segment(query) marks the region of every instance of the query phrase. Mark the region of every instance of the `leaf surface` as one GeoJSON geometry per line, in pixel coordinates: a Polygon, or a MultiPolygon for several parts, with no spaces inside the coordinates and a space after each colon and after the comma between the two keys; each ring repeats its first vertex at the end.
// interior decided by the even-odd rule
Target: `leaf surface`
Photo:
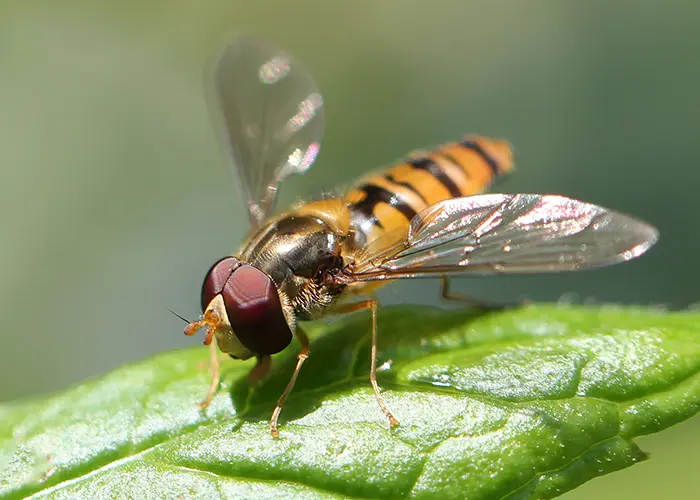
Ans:
{"type": "Polygon", "coordinates": [[[252,392],[245,381],[251,362],[224,361],[223,384],[211,406],[204,413],[196,405],[208,388],[207,350],[200,348],[171,352],[127,366],[47,399],[0,405],[0,498],[112,498],[117,491],[120,497],[161,498],[227,497],[232,498],[551,498],[597,476],[626,467],[647,458],[632,439],[686,420],[700,410],[700,314],[613,307],[532,306],[506,312],[478,315],[462,310],[448,311],[419,307],[392,307],[379,311],[380,360],[393,360],[392,368],[378,373],[385,398],[402,425],[391,431],[377,406],[367,378],[369,367],[369,318],[361,313],[332,322],[311,324],[312,353],[282,414],[279,440],[269,437],[268,418],[294,366],[296,344],[277,357],[271,376],[252,392]]]}

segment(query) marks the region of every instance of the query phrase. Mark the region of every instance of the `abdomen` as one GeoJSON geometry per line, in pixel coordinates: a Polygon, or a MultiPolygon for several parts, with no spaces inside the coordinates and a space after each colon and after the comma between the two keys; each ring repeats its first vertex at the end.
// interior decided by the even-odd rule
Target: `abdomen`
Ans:
{"type": "Polygon", "coordinates": [[[383,233],[399,227],[407,227],[414,216],[428,206],[447,199],[472,195],[484,192],[495,178],[513,169],[512,150],[506,141],[477,137],[467,137],[461,141],[442,145],[433,150],[415,153],[404,162],[395,165],[384,171],[373,174],[362,180],[355,189],[351,190],[345,197],[351,211],[351,225],[360,239],[359,243],[371,241],[383,233]]]}

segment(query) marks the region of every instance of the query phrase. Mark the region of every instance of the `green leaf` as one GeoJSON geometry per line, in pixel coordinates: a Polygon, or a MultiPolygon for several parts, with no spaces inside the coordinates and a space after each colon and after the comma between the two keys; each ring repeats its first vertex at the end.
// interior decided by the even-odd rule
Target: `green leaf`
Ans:
{"type": "Polygon", "coordinates": [[[393,360],[392,368],[379,373],[386,401],[402,424],[392,431],[378,408],[368,382],[369,320],[367,313],[311,325],[312,353],[282,414],[279,440],[270,437],[267,423],[276,400],[286,384],[295,361],[295,345],[279,356],[269,379],[252,393],[245,382],[251,362],[224,361],[223,386],[205,413],[195,406],[208,389],[207,349],[199,348],[173,352],[118,369],[103,377],[44,400],[0,406],[0,497],[102,498],[123,497],[191,498],[195,496],[333,498],[552,498],[594,477],[632,465],[646,457],[632,438],[660,430],[696,414],[700,408],[700,315],[696,313],[665,313],[634,308],[533,306],[512,311],[476,316],[464,310],[446,311],[414,307],[386,308],[379,313],[380,357],[393,360]]]}

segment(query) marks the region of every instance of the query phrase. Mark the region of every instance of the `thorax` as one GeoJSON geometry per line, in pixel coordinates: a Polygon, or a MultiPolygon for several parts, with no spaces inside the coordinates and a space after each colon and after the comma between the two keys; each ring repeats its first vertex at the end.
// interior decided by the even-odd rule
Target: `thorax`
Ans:
{"type": "Polygon", "coordinates": [[[283,298],[293,310],[296,318],[302,320],[312,319],[321,315],[332,305],[343,290],[345,286],[331,284],[322,279],[325,273],[341,270],[345,264],[344,258],[348,253],[351,243],[348,221],[335,219],[346,214],[343,210],[329,215],[327,207],[314,207],[313,203],[274,218],[250,237],[239,253],[239,257],[260,269],[271,277],[283,298]]]}

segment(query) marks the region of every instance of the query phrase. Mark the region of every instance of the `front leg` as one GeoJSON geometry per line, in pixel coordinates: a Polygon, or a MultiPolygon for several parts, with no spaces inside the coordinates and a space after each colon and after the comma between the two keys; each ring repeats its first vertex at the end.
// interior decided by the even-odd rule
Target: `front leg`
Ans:
{"type": "Polygon", "coordinates": [[[251,386],[255,385],[263,379],[269,372],[271,368],[271,362],[272,358],[268,355],[257,356],[257,362],[255,366],[250,370],[248,377],[248,381],[251,386]]]}
{"type": "Polygon", "coordinates": [[[209,389],[205,400],[198,404],[200,408],[205,409],[209,406],[218,387],[220,380],[220,365],[217,346],[215,342],[209,342],[210,362],[211,380],[209,389]]]}
{"type": "Polygon", "coordinates": [[[310,353],[308,336],[297,326],[295,334],[302,346],[298,356],[297,364],[290,380],[279,400],[273,412],[270,422],[270,429],[272,436],[276,438],[279,437],[279,432],[277,428],[278,424],[278,419],[286,399],[294,386],[301,367],[310,353]]]}

